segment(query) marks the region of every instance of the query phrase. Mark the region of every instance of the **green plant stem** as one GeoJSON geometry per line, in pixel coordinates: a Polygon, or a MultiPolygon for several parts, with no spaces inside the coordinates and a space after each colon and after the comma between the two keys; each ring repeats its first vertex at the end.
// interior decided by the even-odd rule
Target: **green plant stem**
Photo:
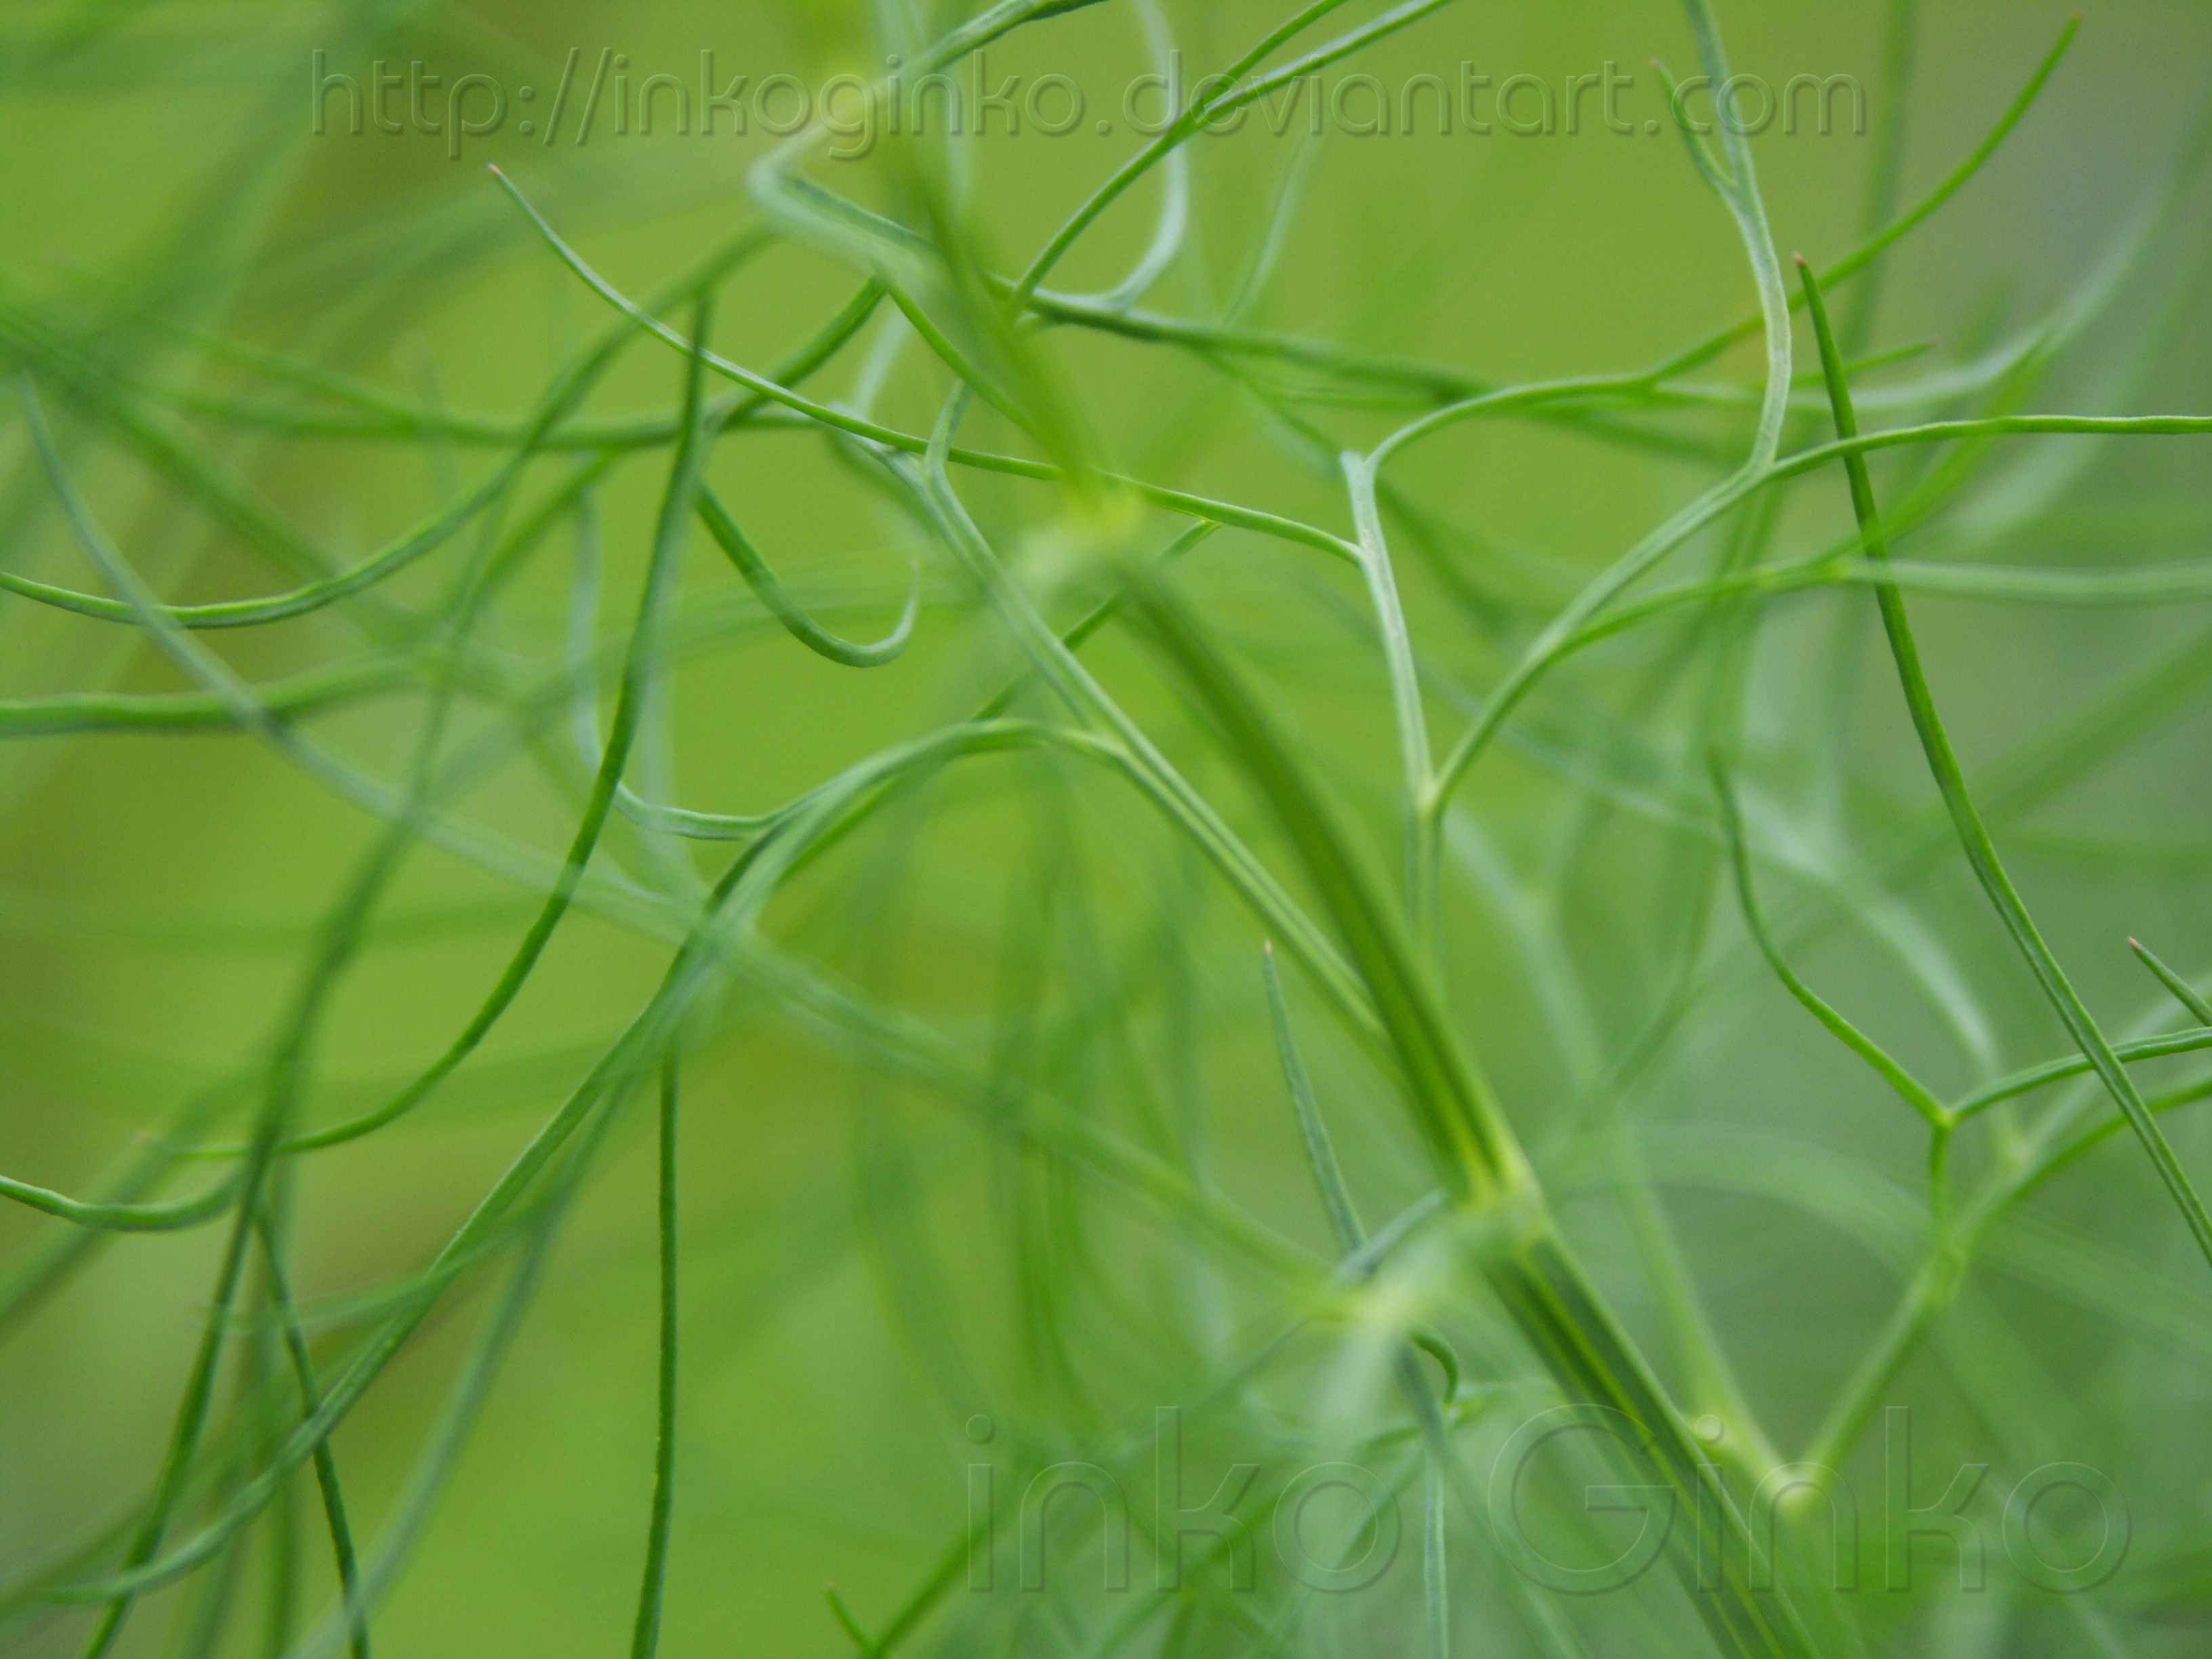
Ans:
{"type": "Polygon", "coordinates": [[[1717,754],[1711,757],[1711,769],[1742,912],[1757,946],[1784,987],[1820,1024],[1873,1069],[1940,1137],[1948,1135],[1955,1115],[1890,1054],[1804,983],[1790,966],[1772,937],[1759,905],[1738,806],[1721,757],[1717,754]]]}
{"type": "MultiPolygon", "coordinates": [[[[1933,775],[1975,875],[2053,1006],[2135,1130],[2209,1265],[2212,1265],[2212,1220],[2129,1074],[2045,941],[2008,876],[1967,787],[1929,686],[1901,592],[1893,586],[1875,590],[1905,698],[1933,775]]],[[[1852,444],[1857,428],[1841,360],[1816,280],[1801,258],[1800,267],[1833,404],[1839,448],[1852,444]]],[[[1854,507],[1870,561],[1886,562],[1889,548],[1862,449],[1843,449],[1854,507]]]]}
{"type": "MultiPolygon", "coordinates": [[[[1696,1514],[1716,1513],[1740,1549],[1726,1551],[1722,1595],[1692,1595],[1698,1614],[1723,1653],[1810,1656],[1813,1644],[1788,1601],[1753,1595],[1746,1579],[1752,1546],[1747,1527],[1651,1371],[1553,1228],[1519,1146],[1431,1000],[1431,994],[1386,908],[1375,898],[1342,839],[1249,691],[1154,576],[1132,574],[1135,611],[1152,641],[1207,708],[1243,767],[1273,811],[1346,941],[1347,954],[1369,986],[1406,1078],[1408,1103],[1426,1136],[1449,1192],[1473,1221],[1500,1226],[1506,1235],[1481,1257],[1482,1275],[1570,1400],[1608,1405],[1644,1427],[1675,1497],[1696,1514]]],[[[1677,1553],[1676,1566],[1694,1583],[1697,1564],[1677,1553]]]]}
{"type": "MultiPolygon", "coordinates": [[[[362,1588],[358,1563],[334,1451],[327,1437],[317,1442],[312,1459],[325,1513],[348,1632],[349,1650],[355,1659],[369,1659],[370,1647],[367,1607],[362,1588]]],[[[272,1299],[281,1326],[281,1335],[299,1392],[302,1413],[312,1418],[321,1399],[313,1362],[280,1261],[278,1237],[264,1202],[256,1218],[263,1244],[272,1299]]]]}
{"type": "Polygon", "coordinates": [[[631,1646],[632,1659],[652,1659],[658,1648],[672,1516],[678,1371],[678,1318],[677,1151],[678,1103],[678,1062],[672,1051],[663,1063],[659,1092],[658,1224],[660,1284],[655,1470],[643,1575],[631,1646]]]}

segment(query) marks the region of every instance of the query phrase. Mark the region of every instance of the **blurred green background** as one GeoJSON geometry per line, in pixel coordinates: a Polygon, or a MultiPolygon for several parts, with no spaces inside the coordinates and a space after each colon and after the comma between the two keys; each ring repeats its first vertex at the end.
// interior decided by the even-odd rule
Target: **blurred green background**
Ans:
{"type": "MultiPolygon", "coordinates": [[[[0,302],[106,367],[114,404],[58,386],[19,328],[0,352],[39,374],[76,482],[147,580],[175,603],[273,592],[290,580],[116,434],[118,406],[207,457],[243,497],[350,563],[481,476],[498,452],[422,437],[302,436],[231,422],[178,398],[315,406],[209,341],[279,353],[427,406],[518,419],[609,318],[480,165],[495,161],[617,287],[657,288],[758,216],[745,172],[771,140],[750,135],[522,135],[544,92],[449,160],[442,135],[309,131],[310,54],[365,82],[374,60],[550,88],[571,49],[694,88],[709,48],[722,77],[873,73],[883,61],[866,9],[834,3],[275,5],[14,0],[0,17],[0,302]]],[[[686,1083],[681,1199],[686,1317],[665,1652],[849,1652],[820,1588],[886,1619],[958,1540],[977,1412],[1068,1441],[1164,1401],[1259,1294],[1156,1219],[1092,1195],[1079,1239],[1009,1214],[1052,1209],[1054,1175],[1012,1158],[969,1119],[734,991],[704,1021],[686,1083]]],[[[1850,1225],[1825,1164],[1740,1147],[1767,1137],[1881,1173],[1914,1194],[1919,1127],[1742,953],[1726,891],[1677,881],[1666,819],[1620,810],[1578,842],[1581,803],[1604,787],[1632,805],[1688,785],[1681,711],[1636,635],[1576,662],[1571,693],[1535,702],[1465,794],[1471,820],[1586,984],[1596,1052],[1617,1059],[1664,1000],[1690,908],[1714,909],[1717,964],[1684,1032],[1619,1103],[1634,1117],[1682,1243],[1769,1429],[1810,1433],[1897,1291],[1899,1267],[1850,1225]]],[[[0,1174],[73,1193],[252,1058],[375,822],[252,738],[126,731],[0,742],[0,1174]]],[[[932,1021],[992,1063],[1010,985],[1024,982],[1073,1036],[1063,1085],[1316,1248],[1326,1237],[1274,1070],[1256,969],[1258,928],[1127,796],[1040,760],[960,773],[811,871],[769,913],[779,939],[932,1021]]],[[[1258,121],[1192,145],[1191,225],[1146,305],[1215,317],[1237,293],[1287,175],[1311,170],[1249,321],[1510,381],[1605,373],[1666,358],[1755,301],[1742,255],[1673,135],[1271,137],[1258,121]]],[[[647,1113],[619,1123],[450,1480],[374,1623],[380,1652],[611,1653],[629,1639],[654,1443],[653,1145],[647,1113]]],[[[764,810],[889,744],[963,714],[1015,659],[936,553],[823,445],[787,433],[732,441],[709,471],[794,590],[856,639],[887,630],[918,558],[927,598],[914,649],[866,673],[836,667],[764,624],[738,578],[695,532],[685,616],[707,620],[672,681],[676,799],[720,811],[764,810]]],[[[2139,1152],[2124,1136],[2038,1199],[1945,1336],[2048,1402],[2051,1455],[2097,1463],[2127,1493],[2137,1553],[2112,1590],[2131,1648],[2199,1652],[2207,1618],[2204,1340],[2212,1299],[2139,1152]]],[[[1893,378],[1969,362],[2077,289],[2182,142],[2212,63],[2212,11],[2197,0],[2102,0],[2028,123],[1884,272],[1872,344],[1935,343],[1893,378]]],[[[588,904],[487,1043],[417,1114],[357,1144],[296,1164],[297,1292],[335,1315],[426,1261],[650,991],[666,939],[588,904]]],[[[220,1228],[112,1242],[19,1316],[0,1347],[0,1565],[11,1585],[141,1494],[157,1464],[222,1244],[220,1228]]],[[[1445,525],[1461,591],[1402,554],[1416,638],[1462,683],[1490,684],[1535,622],[1717,473],[1698,456],[1601,442],[1587,430],[1486,423],[1410,457],[1398,481],[1445,525]]],[[[2131,1034],[2161,1014],[2131,932],[2192,975],[2210,962],[2206,702],[2185,690],[2015,823],[2021,884],[2093,1005],[2131,1034]]],[[[1881,134],[1902,123],[1901,200],[1912,201],[1980,140],[2071,9],[1927,0],[1909,97],[1889,96],[1879,7],[1727,5],[1738,69],[1858,77],[1871,128],[1755,141],[1777,243],[1820,264],[1857,241],[1881,134]]],[[[1761,829],[1838,862],[1813,817],[1824,790],[1873,845],[1932,802],[1862,589],[1776,605],[1749,672],[1746,735],[1768,785],[1761,829]]],[[[321,1023],[304,1111],[313,1122],[372,1106],[443,1049],[533,913],[544,870],[518,878],[434,848],[409,857],[321,1023]]],[[[1886,950],[1866,927],[1824,931],[1798,964],[1944,1091],[1957,1091],[2067,1049],[1955,859],[1916,879],[1886,950]]],[[[1387,848],[1392,757],[1380,669],[1342,573],[1235,531],[1193,557],[1187,581],[1387,848]]],[[[1107,456],[1137,476],[1344,530],[1342,486],[1200,358],[1061,330],[1046,343],[1107,456]]],[[[2197,554],[2212,514],[2194,441],[2142,448],[2037,439],[2005,448],[1914,556],[2123,567],[2197,554]]],[[[1940,690],[1970,766],[2009,753],[2178,641],[2201,617],[2185,607],[2075,610],[1916,599],[1940,690]]],[[[1607,1183],[1578,1150],[1580,1083],[1495,896],[1458,865],[1447,915],[1455,1012],[1638,1329],[1654,1317],[1607,1183]]],[[[1695,49],[1670,0],[1449,5],[1336,73],[1594,74],[1613,61],[1639,76],[1629,107],[1656,108],[1650,58],[1686,73],[1695,49]]],[[[2126,295],[2055,365],[2028,405],[2199,410],[2212,392],[2202,309],[2130,356],[2195,268],[2208,197],[2185,191],[2126,295]]],[[[1015,270],[1134,142],[1087,125],[946,145],[986,260],[1015,270]]],[[[496,1277],[454,1291],[334,1439],[365,1540],[376,1536],[431,1432],[496,1277]]],[[[0,697],[190,688],[136,633],[0,596],[0,697]]],[[[836,309],[854,274],[821,250],[783,245],[725,285],[714,343],[765,366],[836,309]]],[[[988,49],[993,76],[1064,73],[1096,112],[1150,66],[1136,14],[1105,4],[1018,32],[988,49]]],[[[557,856],[581,800],[563,714],[453,809],[485,833],[557,856]]],[[[1419,1193],[1419,1153],[1356,1052],[1308,1041],[1339,1136],[1378,1220],[1419,1193]]],[[[95,591],[11,399],[0,416],[0,564],[95,591]]],[[[568,526],[519,572],[484,647],[527,681],[558,670],[570,599],[568,526]]],[[[664,481],[664,452],[625,459],[595,507],[606,567],[601,638],[620,643],[664,481]]],[[[1115,694],[1172,735],[1172,752],[1271,848],[1272,833],[1156,672],[1109,629],[1094,648],[1115,694]]],[[[1942,1342],[1908,1364],[1893,1395],[1925,1414],[1932,1463],[2007,1462],[1942,1342]]],[[[970,503],[1053,591],[1080,534],[1051,491],[994,476],[970,503]]],[[[212,638],[242,675],[280,680],[364,648],[349,609],[212,638]]],[[[410,692],[316,716],[320,741],[398,781],[421,717],[410,692]]],[[[1110,287],[1152,233],[1157,181],[1109,213],[1053,276],[1071,290],[1110,287]]],[[[1279,19],[1257,0],[1163,0],[1194,76],[1279,19]]],[[[2001,1650],[1978,1603],[1870,1617],[1873,1641],[1923,1652],[2001,1650]]],[[[665,410],[680,361],[632,347],[591,397],[591,417],[665,410]]],[[[1809,552],[1848,522],[1839,478],[1791,495],[1778,545],[1809,552]]],[[[885,353],[883,417],[927,430],[941,375],[885,353]]],[[[192,1592],[170,1589],[133,1614],[121,1652],[173,1650],[192,1592]]],[[[812,173],[878,205],[895,199],[896,145],[812,173]]],[[[76,1652],[82,1613],[32,1612],[0,1635],[26,1654],[76,1652]]],[[[410,616],[441,603],[465,537],[384,592],[410,616]]],[[[303,1630],[330,1594],[306,1480],[298,1510],[303,1630]]],[[[1366,447],[1402,410],[1308,412],[1333,444],[1366,447]]],[[[1327,1397],[1327,1348],[1291,1364],[1271,1411],[1327,1397]]],[[[29,1260],[58,1224],[0,1208],[0,1260],[29,1260]]],[[[1741,442],[1732,411],[1669,417],[1721,453],[1741,442]]],[[[1351,1614],[1314,1637],[1316,1651],[1376,1648],[1351,1614]]],[[[261,1650],[250,1601],[215,1650],[261,1650]]],[[[963,436],[1011,448],[1018,434],[987,411],[963,436]]],[[[2170,1126],[2191,1169],[2207,1168],[2202,1125],[2170,1126]]],[[[865,349],[818,384],[855,398],[865,349]]],[[[1710,378],[1755,383],[1758,361],[1733,353],[1710,378]]],[[[605,855],[650,880],[632,832],[605,855]]]]}

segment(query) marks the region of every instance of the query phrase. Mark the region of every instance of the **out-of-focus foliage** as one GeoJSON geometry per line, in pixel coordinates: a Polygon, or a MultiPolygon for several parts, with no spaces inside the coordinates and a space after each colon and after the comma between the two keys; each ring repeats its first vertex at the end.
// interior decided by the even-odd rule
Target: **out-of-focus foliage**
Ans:
{"type": "Polygon", "coordinates": [[[2212,1626],[2209,1079],[2212,337],[2207,331],[2212,16],[2190,3],[1801,5],[1192,0],[682,3],[16,0],[0,27],[0,1650],[28,1654],[1769,1655],[2196,1655],[2212,1626]]]}

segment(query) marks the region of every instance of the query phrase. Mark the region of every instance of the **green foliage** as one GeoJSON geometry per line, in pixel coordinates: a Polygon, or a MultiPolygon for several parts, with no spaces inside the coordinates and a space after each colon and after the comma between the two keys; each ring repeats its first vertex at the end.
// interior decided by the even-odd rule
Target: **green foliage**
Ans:
{"type": "MultiPolygon", "coordinates": [[[[17,395],[0,584],[21,664],[52,637],[69,683],[4,697],[14,754],[249,746],[294,793],[237,809],[301,826],[322,796],[367,834],[320,848],[318,886],[271,871],[246,890],[279,908],[239,1006],[259,1033],[213,1085],[119,1084],[125,1149],[104,1175],[0,1181],[26,1224],[0,1277],[0,1340],[129,1322],[117,1275],[168,1249],[191,1340],[127,1390],[164,1414],[143,1468],[131,1433],[45,1547],[4,1563],[0,1635],[41,1653],[401,1651],[410,1561],[459,1548],[435,1511],[499,1410],[534,1297],[584,1285],[652,1370],[647,1433],[565,1404],[551,1441],[482,1479],[510,1515],[591,1511],[587,1571],[545,1566],[627,1620],[633,1659],[731,1646],[714,1562],[686,1531],[720,1524],[804,1602],[762,1650],[903,1655],[2190,1652],[2209,1609],[2202,1571],[2211,1223],[2192,1177],[2212,1001],[2136,945],[2143,1013],[2122,1030],[2100,969],[2061,965],[2085,929],[2188,948],[2203,826],[2156,844],[2100,819],[2069,832],[2033,811],[2206,712],[2212,566],[2145,559],[2208,528],[2209,415],[2143,412],[2174,359],[2200,346],[2203,115],[2072,293],[1978,340],[1971,296],[1931,297],[1965,343],[1883,335],[1904,240],[1975,184],[2060,73],[2070,21],[1979,142],[1906,205],[1902,114],[1886,121],[1863,223],[1792,286],[1754,141],[1686,129],[1688,175],[1718,201],[1684,231],[1731,247],[1757,309],[1645,368],[1508,380],[1257,320],[1291,276],[1282,257],[1308,202],[1310,146],[1257,219],[1210,182],[1214,127],[1418,33],[1445,0],[1338,18],[1318,0],[1218,52],[1222,76],[1099,184],[1005,183],[949,138],[908,138],[841,173],[821,124],[754,147],[724,234],[650,291],[626,223],[549,163],[459,192],[586,343],[544,375],[489,346],[514,416],[447,408],[434,380],[395,393],[347,368],[347,353],[273,345],[209,295],[224,222],[181,234],[148,273],[81,289],[0,274],[0,343],[17,395]],[[2086,1594],[1845,1571],[1798,1488],[1899,1467],[1891,1413],[1926,1407],[1914,1446],[2007,1477],[1960,1512],[1991,1539],[2031,1470],[2095,1461],[2128,1493],[2133,1554],[2086,1594]],[[1971,606],[2140,623],[2094,690],[2053,690],[1992,759],[1954,742],[1938,685],[1971,606]],[[271,455],[315,454],[374,498],[396,458],[434,479],[434,507],[397,535],[339,533],[271,455]],[[1510,544],[1528,500],[1598,499],[1656,526],[1595,568],[1510,544]],[[1534,1539],[1500,1538],[1504,1459],[1554,1411],[1605,1449],[1530,1494],[1534,1539]],[[1509,504],[1468,501],[1437,459],[1526,428],[1573,458],[1509,504]],[[1620,1486],[1674,1517],[1639,1574],[1578,1595],[1529,1568],[1620,1553],[1627,1533],[1589,1492],[1620,1486]],[[639,1455],[617,1551],[599,1510],[534,1496],[547,1464],[611,1444],[639,1455]],[[427,935],[446,947],[420,1004],[363,1017],[349,999],[427,935]],[[1356,1464],[1380,1506],[1364,1522],[1309,1522],[1299,1472],[1356,1464]],[[855,1577],[795,1592],[785,1534],[844,1529],[855,1577]],[[1403,1499],[1419,1516],[1408,1569],[1334,1596],[1403,1499]],[[1158,220],[1121,279],[1090,293],[1050,286],[1118,247],[1155,188],[1158,220]],[[1862,629],[1881,623],[1914,743],[1863,681],[1862,629]],[[743,1474],[802,1446],[823,1485],[792,1502],[743,1474]],[[1074,1469],[1097,1500],[1030,1515],[1030,1483],[1074,1469]],[[714,1413],[732,1346],[792,1321],[714,1413]],[[364,1081],[328,1060],[361,1020],[377,1062],[364,1081]],[[678,762],[753,804],[685,804],[678,762]],[[635,577],[627,620],[603,626],[608,570],[635,577]],[[2128,498],[2174,465],[2166,518],[2128,498]],[[1231,1465],[1204,1528],[1176,1522],[1231,1465]]],[[[914,70],[1133,21],[1164,52],[1170,24],[1150,5],[1007,0],[910,39],[925,7],[871,9],[914,70]]],[[[128,8],[64,4],[10,26],[25,64],[99,64],[128,8]]],[[[477,1583],[451,1651],[528,1651],[511,1585],[477,1583]]],[[[10,773],[7,811],[43,825],[82,797],[69,775],[10,773]]],[[[1912,0],[1889,8],[1884,94],[1901,109],[1919,54],[1912,0]]],[[[126,768],[98,834],[165,810],[126,768]]],[[[1731,76],[1706,0],[1688,1],[1707,85],[1731,76]]],[[[2100,1553],[2094,1528],[2052,1522],[2072,1559],[2100,1553]]]]}

